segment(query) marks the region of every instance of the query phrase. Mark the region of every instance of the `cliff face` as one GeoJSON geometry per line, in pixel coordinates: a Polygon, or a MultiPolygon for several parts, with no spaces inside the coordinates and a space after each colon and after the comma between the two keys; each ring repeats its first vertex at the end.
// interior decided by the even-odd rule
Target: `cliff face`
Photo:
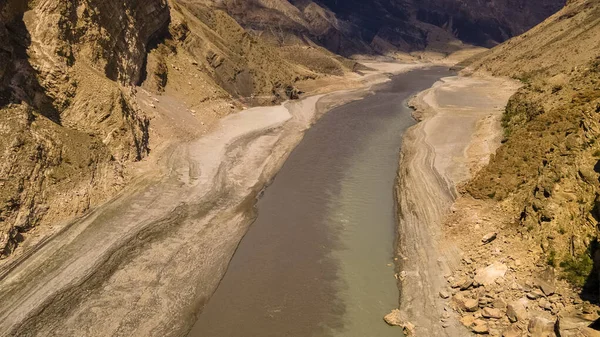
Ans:
{"type": "Polygon", "coordinates": [[[573,1],[563,10],[530,31],[501,45],[480,58],[471,61],[471,69],[520,79],[524,86],[510,101],[503,118],[506,140],[489,164],[467,187],[467,191],[477,198],[498,200],[512,207],[513,228],[544,249],[546,263],[560,268],[563,276],[578,286],[589,285],[588,279],[593,267],[592,261],[598,235],[600,188],[600,144],[596,141],[600,135],[600,124],[598,118],[600,111],[600,30],[600,5],[596,0],[573,1]]]}
{"type": "Polygon", "coordinates": [[[147,43],[152,35],[167,27],[169,18],[167,3],[163,0],[141,1],[11,1],[0,3],[1,16],[0,35],[2,57],[0,61],[0,113],[4,116],[0,122],[0,151],[2,158],[0,169],[0,256],[9,254],[26,232],[44,218],[51,221],[82,213],[92,204],[114,193],[124,181],[123,164],[128,161],[142,159],[148,152],[148,120],[129,99],[131,93],[122,86],[136,81],[140,76],[147,43]]]}

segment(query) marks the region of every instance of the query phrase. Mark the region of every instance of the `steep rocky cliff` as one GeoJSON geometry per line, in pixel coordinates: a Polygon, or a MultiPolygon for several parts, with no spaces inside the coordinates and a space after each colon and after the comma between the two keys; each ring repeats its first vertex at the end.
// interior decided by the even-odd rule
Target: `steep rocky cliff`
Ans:
{"type": "Polygon", "coordinates": [[[137,81],[141,73],[147,42],[155,34],[165,29],[170,19],[166,1],[21,1],[11,0],[0,3],[1,16],[0,35],[2,57],[0,61],[0,112],[3,116],[0,122],[0,151],[2,158],[0,169],[0,256],[9,254],[27,231],[44,219],[49,222],[85,212],[91,205],[118,191],[124,181],[123,163],[133,160],[138,160],[148,154],[148,120],[137,108],[130,98],[131,92],[125,86],[137,81]]]}
{"type": "Polygon", "coordinates": [[[465,189],[476,198],[497,200],[512,209],[504,220],[512,224],[511,228],[519,232],[522,237],[541,247],[544,253],[543,262],[560,269],[562,276],[578,287],[593,284],[592,260],[596,247],[600,216],[599,210],[600,190],[600,144],[596,141],[600,135],[600,85],[600,2],[589,0],[571,1],[566,8],[529,32],[509,41],[479,58],[470,61],[470,68],[477,71],[513,77],[521,80],[524,86],[510,101],[503,118],[505,137],[504,143],[490,163],[465,189]]]}

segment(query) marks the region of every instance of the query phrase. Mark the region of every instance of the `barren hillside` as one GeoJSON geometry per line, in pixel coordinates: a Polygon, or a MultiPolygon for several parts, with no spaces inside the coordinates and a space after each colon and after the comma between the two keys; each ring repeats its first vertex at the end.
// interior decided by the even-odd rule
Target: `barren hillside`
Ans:
{"type": "Polygon", "coordinates": [[[598,115],[600,108],[600,3],[593,0],[570,1],[567,7],[530,31],[503,44],[482,57],[469,61],[471,70],[516,78],[522,81],[523,87],[511,99],[502,120],[505,133],[504,143],[490,162],[465,189],[476,198],[495,200],[510,210],[501,221],[510,224],[507,230],[516,232],[533,247],[542,247],[541,264],[557,267],[562,277],[578,288],[588,285],[583,294],[596,293],[589,298],[597,302],[597,289],[594,282],[595,274],[592,261],[598,235],[600,188],[600,145],[597,141],[600,131],[598,115]]]}
{"type": "Polygon", "coordinates": [[[0,122],[0,152],[2,156],[0,167],[0,256],[9,255],[34,227],[74,217],[116,194],[133,176],[129,163],[139,161],[160,145],[152,136],[151,120],[159,116],[149,108],[153,103],[140,106],[136,97],[137,85],[152,93],[166,95],[199,118],[212,121],[235,110],[245,104],[270,104],[281,101],[294,94],[293,84],[297,81],[333,74],[340,75],[352,70],[354,63],[333,55],[318,46],[312,47],[303,44],[294,50],[275,50],[260,37],[249,34],[231,17],[211,1],[99,1],[70,2],[48,0],[44,1],[1,1],[0,50],[0,113],[4,116],[0,122]]]}

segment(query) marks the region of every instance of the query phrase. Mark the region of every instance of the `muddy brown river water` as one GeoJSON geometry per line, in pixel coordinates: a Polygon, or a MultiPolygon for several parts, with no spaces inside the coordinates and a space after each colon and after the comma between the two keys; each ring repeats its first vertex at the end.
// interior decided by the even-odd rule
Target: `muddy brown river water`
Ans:
{"type": "Polygon", "coordinates": [[[412,95],[429,87],[442,77],[453,75],[448,69],[437,67],[412,71],[396,76],[389,82],[375,87],[372,95],[327,112],[306,134],[258,203],[258,217],[240,244],[219,287],[208,302],[188,337],[246,337],[317,336],[380,337],[401,335],[399,329],[387,326],[381,318],[398,305],[398,290],[394,276],[393,258],[396,222],[396,210],[393,192],[402,135],[414,122],[406,102],[412,95]]]}

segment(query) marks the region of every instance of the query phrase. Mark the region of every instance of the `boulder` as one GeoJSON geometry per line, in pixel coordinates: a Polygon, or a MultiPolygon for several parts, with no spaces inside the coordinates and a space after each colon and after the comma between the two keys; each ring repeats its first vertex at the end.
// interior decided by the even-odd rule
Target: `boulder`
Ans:
{"type": "Polygon", "coordinates": [[[537,285],[540,290],[547,296],[550,296],[554,294],[556,290],[555,285],[550,282],[543,280],[537,280],[537,285]]]}
{"type": "Polygon", "coordinates": [[[452,299],[452,303],[455,309],[460,311],[467,312],[472,312],[477,311],[479,307],[479,303],[478,299],[466,298],[462,293],[461,295],[460,293],[455,295],[452,299]]]}
{"type": "Polygon", "coordinates": [[[473,286],[473,280],[467,279],[459,286],[459,289],[462,291],[467,290],[473,286]]]}
{"type": "Polygon", "coordinates": [[[588,327],[594,323],[594,322],[581,317],[575,316],[559,316],[555,323],[555,331],[559,333],[561,337],[570,337],[595,336],[593,337],[600,336],[600,332],[599,332],[588,327]]]}
{"type": "Polygon", "coordinates": [[[521,300],[514,301],[508,304],[507,309],[507,315],[510,321],[512,322],[523,321],[527,319],[528,315],[525,303],[526,300],[521,299],[521,300]]]}
{"type": "Polygon", "coordinates": [[[503,317],[504,316],[503,312],[500,309],[487,307],[483,309],[482,316],[486,318],[491,318],[498,319],[503,317]]]}
{"type": "Polygon", "coordinates": [[[528,330],[532,337],[546,337],[555,336],[554,331],[554,323],[551,319],[541,316],[535,316],[530,319],[528,326],[528,330]]]}
{"type": "Polygon", "coordinates": [[[537,289],[534,290],[526,294],[527,298],[533,300],[544,297],[544,295],[542,291],[537,289]]]}
{"type": "Polygon", "coordinates": [[[516,326],[510,326],[505,330],[503,331],[502,336],[505,337],[520,337],[523,335],[521,329],[520,329],[516,326]]]}
{"type": "Polygon", "coordinates": [[[405,336],[410,336],[414,335],[414,331],[415,327],[412,323],[408,322],[405,318],[405,315],[399,309],[393,309],[392,312],[385,316],[384,320],[388,325],[393,326],[398,326],[402,328],[405,336]]]}
{"type": "Polygon", "coordinates": [[[441,291],[440,290],[439,295],[442,299],[447,299],[451,296],[445,291],[441,291]]]}
{"type": "Polygon", "coordinates": [[[553,267],[548,267],[542,272],[536,280],[535,284],[541,291],[544,295],[549,296],[553,295],[556,291],[555,284],[555,273],[553,267]]]}
{"type": "Polygon", "coordinates": [[[538,304],[540,308],[544,309],[545,310],[551,310],[552,308],[552,304],[547,299],[543,298],[541,299],[540,299],[538,304]]]}
{"type": "Polygon", "coordinates": [[[477,271],[474,281],[479,284],[484,286],[493,284],[498,278],[504,277],[509,267],[502,263],[496,262],[488,266],[477,271]]]}
{"type": "Polygon", "coordinates": [[[476,299],[468,299],[464,301],[464,306],[467,312],[474,312],[478,310],[479,308],[479,301],[476,299]]]}
{"type": "Polygon", "coordinates": [[[478,319],[474,321],[472,326],[471,328],[474,333],[479,334],[488,334],[489,332],[489,327],[487,322],[483,320],[479,319],[478,319]]]}
{"type": "Polygon", "coordinates": [[[463,316],[460,320],[460,322],[466,327],[471,327],[475,320],[475,318],[473,314],[470,314],[463,316]]]}
{"type": "Polygon", "coordinates": [[[502,299],[500,298],[496,298],[492,303],[493,307],[499,309],[506,309],[507,305],[505,301],[502,299]]]}
{"type": "Polygon", "coordinates": [[[401,311],[397,309],[393,309],[392,312],[385,316],[384,319],[386,323],[392,326],[401,326],[404,322],[403,316],[401,311]]]}
{"type": "MultiPolygon", "coordinates": [[[[583,327],[585,328],[580,328],[579,331],[580,335],[584,337],[600,337],[600,331],[587,327],[583,327]]],[[[560,336],[562,337],[562,335],[560,336]]]]}
{"type": "Polygon", "coordinates": [[[497,233],[494,232],[486,234],[482,239],[482,242],[485,244],[491,243],[493,241],[497,238],[497,233]]]}

